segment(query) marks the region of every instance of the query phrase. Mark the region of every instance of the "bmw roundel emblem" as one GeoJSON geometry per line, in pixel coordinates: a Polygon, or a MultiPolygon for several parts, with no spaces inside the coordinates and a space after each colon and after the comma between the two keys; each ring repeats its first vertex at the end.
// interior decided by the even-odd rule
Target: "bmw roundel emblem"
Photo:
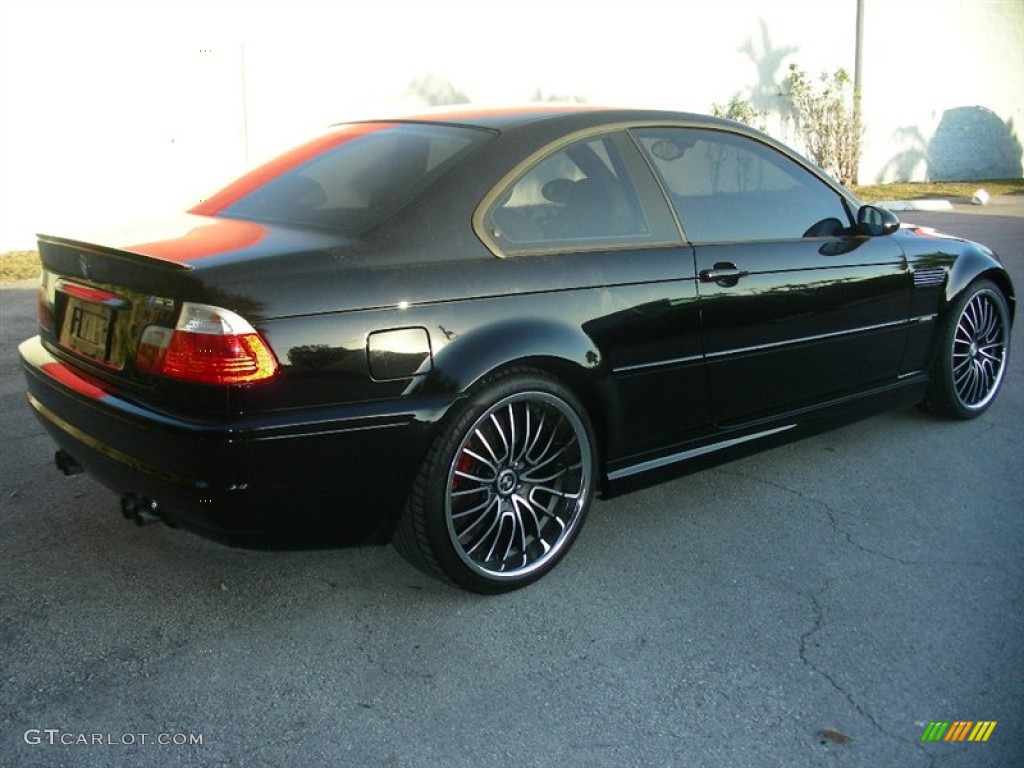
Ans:
{"type": "Polygon", "coordinates": [[[79,264],[81,272],[83,277],[88,278],[90,277],[91,271],[90,266],[86,257],[84,254],[79,254],[79,264]]]}

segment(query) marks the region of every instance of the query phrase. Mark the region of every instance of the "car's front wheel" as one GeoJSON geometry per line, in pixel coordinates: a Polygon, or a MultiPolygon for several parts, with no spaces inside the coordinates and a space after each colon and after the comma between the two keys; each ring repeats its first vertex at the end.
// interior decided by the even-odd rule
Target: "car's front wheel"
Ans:
{"type": "Polygon", "coordinates": [[[939,340],[940,345],[931,375],[931,381],[924,405],[933,412],[962,419],[976,418],[989,407],[997,394],[1005,372],[1009,347],[1010,323],[1006,299],[998,287],[988,280],[979,280],[969,286],[952,306],[939,340]]]}
{"type": "Polygon", "coordinates": [[[509,591],[530,584],[552,569],[570,548],[583,522],[593,496],[597,461],[593,433],[586,411],[574,394],[559,382],[534,370],[519,369],[499,374],[480,386],[441,430],[415,482],[395,535],[396,548],[412,563],[469,590],[491,594],[509,591]]]}

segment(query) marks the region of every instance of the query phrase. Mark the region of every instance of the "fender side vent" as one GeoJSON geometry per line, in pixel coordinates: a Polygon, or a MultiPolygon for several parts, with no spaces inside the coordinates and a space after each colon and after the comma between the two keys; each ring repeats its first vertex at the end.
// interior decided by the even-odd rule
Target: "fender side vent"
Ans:
{"type": "Polygon", "coordinates": [[[926,269],[915,270],[913,276],[915,287],[923,287],[927,286],[940,285],[944,282],[946,273],[944,269],[940,268],[924,268],[926,269]]]}

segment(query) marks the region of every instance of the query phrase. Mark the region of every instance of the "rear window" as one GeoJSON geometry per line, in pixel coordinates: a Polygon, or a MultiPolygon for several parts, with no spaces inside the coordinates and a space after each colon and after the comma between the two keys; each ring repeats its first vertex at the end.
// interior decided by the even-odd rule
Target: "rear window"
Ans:
{"type": "Polygon", "coordinates": [[[418,196],[470,149],[486,140],[490,134],[484,130],[431,124],[374,123],[346,125],[257,169],[209,200],[196,211],[234,218],[309,225],[359,234],[386,220],[418,196]]]}

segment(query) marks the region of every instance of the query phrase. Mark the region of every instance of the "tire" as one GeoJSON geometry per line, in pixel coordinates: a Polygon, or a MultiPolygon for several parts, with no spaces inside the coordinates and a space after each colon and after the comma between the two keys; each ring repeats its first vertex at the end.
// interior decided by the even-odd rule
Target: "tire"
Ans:
{"type": "Polygon", "coordinates": [[[557,381],[535,370],[518,368],[493,376],[475,389],[466,402],[444,422],[417,477],[395,533],[395,547],[414,566],[471,591],[486,594],[507,592],[531,584],[552,569],[569,550],[583,523],[594,494],[597,460],[593,433],[587,413],[573,393],[557,381]]]}
{"type": "Polygon", "coordinates": [[[933,413],[959,419],[972,419],[982,414],[990,406],[999,390],[1007,365],[1010,337],[1009,314],[1005,298],[997,285],[983,279],[970,284],[952,306],[939,338],[939,346],[931,372],[931,380],[923,405],[933,413]]]}

